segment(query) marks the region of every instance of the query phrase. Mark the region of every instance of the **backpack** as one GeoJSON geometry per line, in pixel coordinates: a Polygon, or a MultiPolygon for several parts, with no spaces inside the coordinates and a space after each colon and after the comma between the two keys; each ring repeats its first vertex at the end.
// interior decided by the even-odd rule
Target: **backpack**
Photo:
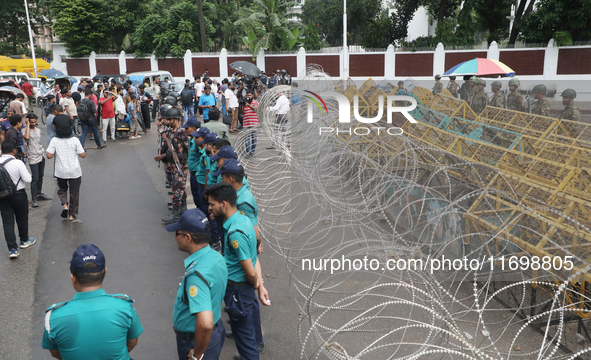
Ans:
{"type": "Polygon", "coordinates": [[[192,101],[193,99],[191,95],[191,91],[188,89],[184,89],[181,93],[181,100],[183,104],[183,105],[188,106],[192,104],[192,101]]]}
{"type": "Polygon", "coordinates": [[[90,110],[88,105],[89,99],[85,98],[80,101],[78,106],[77,109],[78,116],[81,122],[86,123],[90,121],[93,117],[92,111],[90,110]]]}
{"type": "Polygon", "coordinates": [[[0,200],[10,199],[17,191],[17,186],[20,181],[20,177],[16,185],[14,184],[10,175],[6,169],[5,164],[15,159],[11,158],[4,162],[0,164],[0,200]]]}

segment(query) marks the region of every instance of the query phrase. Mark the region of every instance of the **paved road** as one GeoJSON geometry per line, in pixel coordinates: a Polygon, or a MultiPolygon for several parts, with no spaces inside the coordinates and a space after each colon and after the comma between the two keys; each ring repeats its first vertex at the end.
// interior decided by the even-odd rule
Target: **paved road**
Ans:
{"type": "MultiPolygon", "coordinates": [[[[81,191],[79,221],[70,222],[59,217],[61,206],[57,198],[55,181],[51,179],[52,161],[48,162],[46,174],[46,192],[55,198],[51,201],[41,203],[40,207],[31,211],[31,235],[39,240],[36,245],[21,252],[21,257],[10,262],[6,253],[0,257],[0,321],[3,325],[0,329],[0,359],[51,359],[49,352],[40,347],[43,328],[44,310],[53,303],[70,300],[75,293],[69,277],[69,260],[76,247],[85,243],[95,243],[105,253],[108,271],[104,284],[105,290],[110,293],[124,293],[136,300],[136,309],[145,330],[136,349],[131,354],[134,359],[176,359],[176,346],[172,326],[172,311],[176,291],[183,274],[183,260],[187,254],[178,251],[173,235],[167,232],[159,219],[167,214],[166,202],[170,200],[164,185],[163,167],[158,168],[154,160],[157,134],[153,132],[136,141],[121,140],[116,143],[109,142],[105,150],[88,150],[87,157],[81,160],[83,172],[81,191]]],[[[266,350],[261,359],[295,358],[299,357],[299,343],[297,335],[298,309],[288,290],[288,276],[283,260],[269,250],[262,257],[265,273],[273,274],[276,278],[265,278],[274,306],[265,308],[262,313],[266,350]]],[[[226,339],[221,359],[231,359],[236,349],[232,339],[226,339]]]]}

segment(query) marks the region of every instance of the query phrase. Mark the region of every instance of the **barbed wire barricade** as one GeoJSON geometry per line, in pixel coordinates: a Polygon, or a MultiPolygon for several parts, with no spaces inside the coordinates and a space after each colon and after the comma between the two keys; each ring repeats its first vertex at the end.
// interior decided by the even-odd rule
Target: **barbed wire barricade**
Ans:
{"type": "MultiPolygon", "coordinates": [[[[339,104],[331,97],[314,98],[322,92],[335,91],[368,104],[378,98],[375,88],[362,88],[350,81],[332,82],[318,67],[311,67],[297,87],[275,86],[259,99],[260,138],[271,140],[279,150],[270,156],[245,157],[244,132],[239,134],[234,146],[248,173],[250,185],[259,205],[259,224],[266,246],[284,258],[289,275],[290,288],[299,307],[300,321],[297,327],[301,343],[300,359],[562,359],[587,358],[590,350],[586,327],[591,306],[587,281],[590,233],[587,213],[578,212],[565,199],[577,198],[565,186],[555,191],[542,188],[542,181],[532,176],[515,176],[539,158],[527,153],[512,152],[517,138],[515,126],[508,135],[485,125],[496,120],[459,118],[460,113],[440,110],[451,103],[422,94],[425,103],[414,115],[420,123],[401,125],[404,135],[377,134],[371,126],[388,128],[405,119],[400,116],[391,123],[366,124],[339,122],[339,104]],[[268,110],[283,92],[292,103],[287,123],[278,126],[276,114],[268,110]],[[573,262],[572,269],[536,267],[532,258],[540,254],[573,262]],[[499,165],[506,156],[530,161],[503,167],[499,165]],[[442,120],[456,125],[455,129],[440,127],[442,120]],[[461,133],[468,122],[473,127],[468,134],[461,133]],[[443,259],[451,260],[446,270],[443,259]],[[481,153],[473,158],[477,146],[481,153]]],[[[424,92],[409,79],[404,86],[417,95],[424,92]]],[[[381,83],[374,87],[387,94],[397,85],[381,83]]],[[[582,157],[589,157],[578,140],[582,157]]],[[[550,169],[558,176],[565,175],[558,169],[550,169]]]]}

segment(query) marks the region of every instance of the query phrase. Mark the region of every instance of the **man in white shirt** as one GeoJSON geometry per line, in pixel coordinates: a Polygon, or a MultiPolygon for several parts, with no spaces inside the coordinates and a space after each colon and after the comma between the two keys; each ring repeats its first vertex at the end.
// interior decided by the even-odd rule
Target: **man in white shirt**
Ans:
{"type": "Polygon", "coordinates": [[[58,188],[58,196],[62,205],[61,218],[67,217],[69,212],[69,221],[77,220],[79,200],[79,192],[82,173],[78,157],[85,158],[85,151],[77,137],[69,137],[68,132],[70,131],[65,123],[64,125],[56,128],[56,136],[51,141],[47,149],[47,158],[50,159],[56,156],[54,173],[57,178],[58,188]],[[70,192],[70,200],[69,205],[67,197],[68,187],[70,192]]]}
{"type": "Polygon", "coordinates": [[[202,95],[203,93],[204,83],[201,82],[201,77],[199,76],[195,76],[194,78],[195,82],[194,84],[195,102],[195,106],[194,113],[197,114],[198,110],[200,115],[204,114],[203,113],[202,109],[198,108],[199,99],[202,95]]]}
{"type": "MultiPolygon", "coordinates": [[[[269,106],[268,110],[275,112],[276,116],[276,123],[278,126],[279,130],[285,134],[287,133],[287,126],[286,126],[288,119],[288,114],[290,109],[290,105],[289,101],[285,95],[286,94],[282,91],[278,93],[280,95],[276,102],[274,106],[269,106]]],[[[267,147],[267,149],[276,149],[274,142],[271,146],[267,147]]],[[[283,140],[287,140],[286,136],[283,140]]]]}
{"type": "Polygon", "coordinates": [[[235,132],[238,125],[238,118],[239,104],[235,92],[234,83],[230,82],[224,94],[226,101],[226,107],[227,111],[232,117],[232,121],[230,127],[230,132],[235,132]]]}
{"type": "Polygon", "coordinates": [[[16,144],[12,141],[4,141],[1,145],[2,155],[0,158],[0,163],[4,166],[16,188],[16,192],[13,196],[0,200],[0,211],[2,219],[4,234],[9,250],[9,258],[13,259],[19,256],[18,246],[14,230],[14,223],[16,218],[20,241],[20,248],[26,248],[34,244],[36,240],[28,237],[28,202],[27,195],[25,191],[26,183],[30,183],[32,178],[27,170],[25,165],[21,160],[15,159],[16,151],[16,144]]]}

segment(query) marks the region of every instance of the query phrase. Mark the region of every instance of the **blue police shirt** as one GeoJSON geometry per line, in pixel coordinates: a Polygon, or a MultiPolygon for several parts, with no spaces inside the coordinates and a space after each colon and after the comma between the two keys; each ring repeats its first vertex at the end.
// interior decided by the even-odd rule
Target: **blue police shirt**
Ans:
{"type": "Polygon", "coordinates": [[[218,171],[217,161],[210,161],[209,166],[209,173],[207,182],[207,186],[210,186],[215,184],[221,181],[221,176],[213,176],[214,172],[218,171]]]}
{"type": "Polygon", "coordinates": [[[45,326],[42,342],[42,348],[52,350],[58,349],[64,360],[94,360],[104,359],[129,360],[129,354],[127,348],[127,340],[137,338],[144,331],[133,305],[133,300],[125,295],[109,295],[102,289],[92,291],[86,292],[77,292],[73,299],[64,304],[55,304],[46,311],[45,326]]]}
{"type": "Polygon", "coordinates": [[[225,294],[228,277],[228,272],[225,260],[218,252],[213,250],[210,246],[206,246],[191,255],[184,260],[185,270],[185,275],[178,289],[173,314],[173,325],[178,331],[195,333],[196,317],[197,313],[205,311],[211,311],[213,315],[214,324],[218,322],[221,316],[221,305],[225,294]],[[196,272],[196,271],[207,280],[207,284],[196,272]]]}
{"type": "Polygon", "coordinates": [[[191,139],[189,142],[189,146],[188,159],[187,163],[189,171],[197,171],[200,163],[200,154],[199,149],[194,140],[195,139],[191,139]]]}
{"type": "MultiPolygon", "coordinates": [[[[216,99],[214,95],[213,94],[207,95],[203,94],[199,99],[199,101],[198,105],[201,105],[206,106],[210,105],[214,106],[216,103],[216,99]]],[[[208,114],[210,109],[208,108],[204,108],[203,111],[203,117],[204,121],[209,119],[208,114]]]]}
{"type": "Polygon", "coordinates": [[[237,282],[248,282],[240,262],[248,259],[252,260],[253,268],[256,264],[257,258],[257,244],[255,231],[251,221],[245,216],[238,211],[223,223],[224,232],[225,250],[224,255],[228,271],[228,279],[237,282]]]}
{"type": "Polygon", "coordinates": [[[252,222],[253,226],[257,226],[258,211],[258,207],[255,199],[252,193],[243,185],[237,192],[237,198],[236,205],[240,213],[248,218],[252,222]]]}
{"type": "Polygon", "coordinates": [[[196,175],[196,179],[199,184],[205,184],[206,182],[206,173],[209,169],[209,155],[208,157],[204,149],[199,149],[198,151],[199,155],[198,157],[199,161],[196,172],[195,177],[196,175]]]}

